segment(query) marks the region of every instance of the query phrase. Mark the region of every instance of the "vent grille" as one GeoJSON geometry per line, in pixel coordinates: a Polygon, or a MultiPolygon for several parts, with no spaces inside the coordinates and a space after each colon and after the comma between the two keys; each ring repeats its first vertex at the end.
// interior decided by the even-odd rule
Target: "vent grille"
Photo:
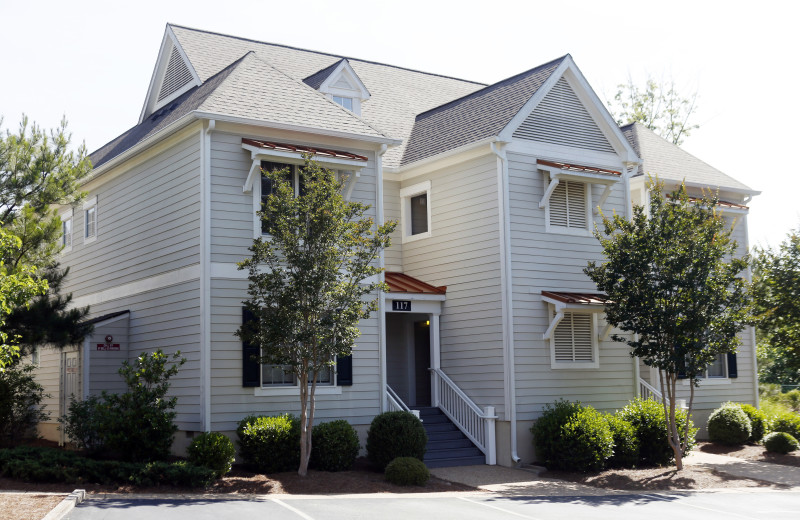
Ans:
{"type": "Polygon", "coordinates": [[[555,362],[593,362],[592,330],[590,314],[565,313],[564,318],[560,321],[553,334],[555,362]]]}
{"type": "Polygon", "coordinates": [[[514,133],[514,137],[527,140],[570,146],[596,151],[614,153],[614,149],[597,126],[589,113],[564,78],[562,77],[514,133]]]}
{"type": "Polygon", "coordinates": [[[586,213],[586,184],[575,181],[560,181],[552,193],[549,200],[549,211],[550,225],[570,228],[585,229],[587,224],[586,213]]]}
{"type": "Polygon", "coordinates": [[[173,45],[168,64],[162,82],[161,88],[158,97],[158,102],[162,101],[182,88],[193,80],[191,72],[179,52],[177,46],[173,45]]]}

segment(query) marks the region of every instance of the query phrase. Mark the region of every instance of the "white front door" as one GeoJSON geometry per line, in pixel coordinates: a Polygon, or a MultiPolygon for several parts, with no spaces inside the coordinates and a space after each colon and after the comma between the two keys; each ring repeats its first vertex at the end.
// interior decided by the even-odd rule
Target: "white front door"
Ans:
{"type": "MultiPolygon", "coordinates": [[[[65,352],[62,354],[61,395],[61,415],[66,414],[71,400],[73,398],[80,400],[81,396],[80,389],[80,375],[79,352],[74,351],[72,352],[65,352]]],[[[61,432],[61,443],[66,443],[66,437],[62,427],[61,432]]]]}

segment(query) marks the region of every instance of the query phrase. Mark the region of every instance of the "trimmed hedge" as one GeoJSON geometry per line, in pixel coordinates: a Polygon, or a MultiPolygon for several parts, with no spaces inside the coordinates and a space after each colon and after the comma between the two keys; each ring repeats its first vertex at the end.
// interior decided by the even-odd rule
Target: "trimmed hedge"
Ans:
{"type": "Polygon", "coordinates": [[[732,403],[726,403],[721,407],[712,412],[708,420],[707,425],[709,439],[713,442],[729,445],[741,445],[747,443],[752,434],[752,427],[749,419],[747,415],[738,404],[732,403]]]}
{"type": "MultiPolygon", "coordinates": [[[[674,454],[668,442],[667,422],[662,403],[654,400],[637,398],[629,403],[626,407],[617,412],[618,416],[632,424],[639,442],[639,464],[647,466],[661,466],[670,464],[674,458],[674,454]]],[[[681,433],[689,420],[689,445],[686,450],[687,454],[694,446],[697,429],[693,425],[686,412],[682,410],[676,410],[677,427],[681,433]]]]}
{"type": "Polygon", "coordinates": [[[0,475],[11,478],[28,482],[46,483],[77,483],[130,484],[147,487],[165,485],[188,487],[206,487],[212,484],[216,477],[214,470],[183,461],[171,463],[161,462],[139,463],[110,460],[97,460],[84,457],[72,452],[50,448],[34,447],[20,447],[15,449],[0,450],[0,475]]]}
{"type": "Polygon", "coordinates": [[[231,440],[223,434],[218,432],[202,433],[194,438],[187,450],[189,461],[193,464],[200,466],[204,466],[215,471],[217,478],[221,478],[231,470],[235,457],[235,448],[231,440]]]}
{"type": "Polygon", "coordinates": [[[300,457],[300,427],[299,420],[291,414],[285,414],[274,417],[260,416],[247,416],[239,424],[237,431],[240,454],[245,464],[255,471],[267,473],[295,470],[299,469],[300,457]]]}
{"type": "Polygon", "coordinates": [[[356,430],[345,420],[337,420],[315,425],[312,432],[312,448],[310,464],[314,468],[326,471],[342,471],[351,469],[359,452],[360,445],[356,430]]]}
{"type": "Polygon", "coordinates": [[[562,426],[566,424],[572,416],[580,412],[582,405],[577,402],[572,402],[561,399],[552,404],[546,404],[542,416],[538,418],[530,430],[533,435],[533,439],[537,460],[548,468],[556,466],[561,455],[560,439],[562,426]]]}
{"type": "Polygon", "coordinates": [[[768,421],[766,414],[756,407],[749,404],[739,404],[742,410],[747,416],[750,421],[751,427],[751,434],[748,440],[749,443],[758,443],[764,436],[766,434],[768,421]]]}
{"type": "Polygon", "coordinates": [[[399,457],[414,457],[422,462],[425,452],[428,438],[421,421],[409,412],[400,411],[398,412],[387,412],[377,415],[373,420],[368,431],[366,447],[369,461],[379,469],[384,470],[391,461],[399,457]]]}
{"type": "Polygon", "coordinates": [[[800,449],[800,444],[795,437],[785,432],[774,432],[767,435],[764,439],[764,445],[767,451],[782,454],[786,454],[796,450],[800,449]]]}
{"type": "Polygon", "coordinates": [[[605,416],[610,428],[613,438],[614,445],[613,450],[613,455],[607,460],[607,466],[617,468],[630,468],[636,466],[639,461],[639,442],[636,435],[636,431],[632,424],[626,420],[618,416],[609,414],[605,416]]]}
{"type": "Polygon", "coordinates": [[[776,432],[784,432],[789,434],[796,439],[800,438],[800,414],[792,412],[785,412],[774,418],[771,425],[771,431],[776,432]]]}
{"type": "Polygon", "coordinates": [[[391,461],[387,466],[385,472],[385,479],[391,483],[404,486],[416,485],[417,486],[422,486],[429,480],[430,476],[429,471],[423,462],[416,458],[412,457],[398,457],[391,461]]]}

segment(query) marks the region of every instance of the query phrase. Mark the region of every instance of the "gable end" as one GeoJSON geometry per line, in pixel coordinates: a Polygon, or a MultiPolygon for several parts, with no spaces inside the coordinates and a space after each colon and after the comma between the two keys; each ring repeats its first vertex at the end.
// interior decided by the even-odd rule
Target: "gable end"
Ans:
{"type": "Polygon", "coordinates": [[[565,77],[562,76],[532,112],[512,134],[514,138],[551,144],[564,145],[601,152],[615,153],[614,149],[574,91],[565,77]]]}
{"type": "Polygon", "coordinates": [[[173,45],[169,60],[163,78],[157,101],[160,102],[187,85],[194,79],[190,70],[186,63],[181,56],[177,47],[173,45]]]}

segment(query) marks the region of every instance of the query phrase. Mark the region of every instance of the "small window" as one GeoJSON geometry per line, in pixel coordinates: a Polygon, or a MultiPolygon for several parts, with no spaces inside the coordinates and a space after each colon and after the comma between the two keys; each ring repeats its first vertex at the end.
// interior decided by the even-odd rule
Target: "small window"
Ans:
{"type": "Polygon", "coordinates": [[[424,182],[404,188],[400,190],[401,202],[401,211],[402,233],[404,242],[430,237],[431,235],[431,184],[429,180],[424,182]]]}
{"type": "Polygon", "coordinates": [[[560,181],[550,196],[548,208],[549,208],[548,222],[550,227],[561,228],[569,230],[587,230],[587,215],[588,211],[587,190],[587,184],[576,181],[560,181]]]}
{"type": "Polygon", "coordinates": [[[72,220],[73,219],[69,218],[62,221],[62,246],[66,249],[70,249],[72,246],[72,220]]]}
{"type": "Polygon", "coordinates": [[[596,339],[594,333],[594,313],[565,312],[563,317],[554,330],[551,338],[552,360],[552,368],[597,368],[599,365],[596,339]]]}
{"type": "MultiPolygon", "coordinates": [[[[290,371],[292,366],[288,365],[262,365],[262,387],[291,386],[297,386],[298,382],[294,374],[290,371]]],[[[332,385],[332,371],[331,367],[327,367],[320,372],[317,381],[317,385],[332,385]]],[[[311,382],[311,377],[309,377],[309,385],[311,382]]]]}
{"type": "Polygon", "coordinates": [[[353,111],[353,98],[336,96],[334,95],[332,98],[334,102],[340,105],[349,111],[353,111]]]}
{"type": "Polygon", "coordinates": [[[88,200],[83,204],[84,216],[84,224],[83,229],[84,235],[84,243],[90,242],[96,239],[98,232],[98,225],[97,216],[98,212],[97,197],[95,196],[88,200]]]}
{"type": "Polygon", "coordinates": [[[727,378],[727,354],[718,354],[714,362],[708,366],[704,372],[698,375],[698,378],[709,379],[722,379],[727,378]]]}

